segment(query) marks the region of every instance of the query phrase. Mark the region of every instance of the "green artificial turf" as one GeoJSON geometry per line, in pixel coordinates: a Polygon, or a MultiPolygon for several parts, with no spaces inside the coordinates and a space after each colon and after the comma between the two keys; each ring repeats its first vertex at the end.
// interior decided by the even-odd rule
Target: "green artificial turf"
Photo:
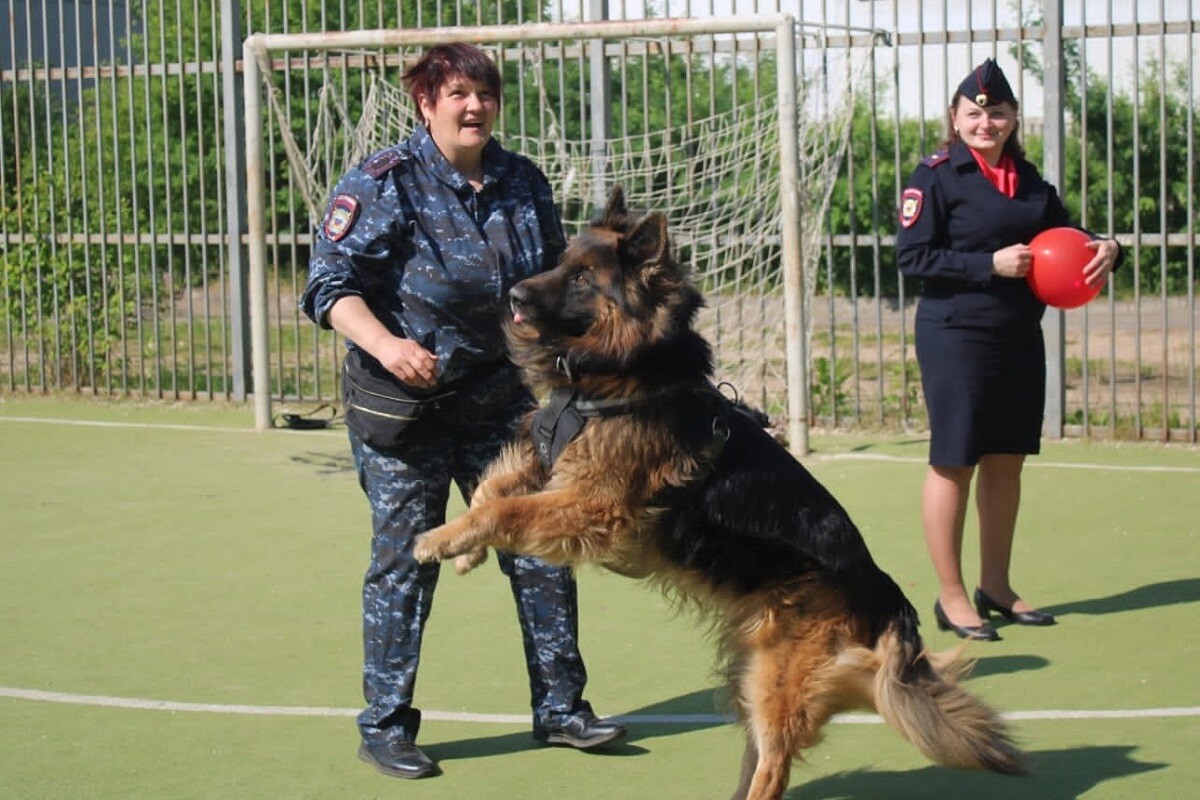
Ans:
{"type": "MultiPolygon", "coordinates": [[[[588,695],[601,713],[631,716],[630,737],[611,752],[591,754],[534,746],[527,731],[528,693],[511,596],[493,561],[468,577],[444,570],[426,641],[416,698],[428,714],[420,740],[446,774],[411,784],[379,775],[356,759],[353,715],[359,705],[359,587],[368,552],[368,513],[351,468],[343,431],[253,432],[249,408],[3,398],[0,408],[0,687],[0,758],[0,798],[512,798],[516,797],[727,798],[736,780],[742,744],[740,729],[711,719],[724,710],[703,625],[640,584],[587,566],[580,571],[582,643],[590,674],[588,695]],[[646,724],[645,715],[689,715],[687,723],[646,724]],[[497,715],[498,721],[451,718],[461,714],[497,715]],[[166,707],[128,707],[131,701],[161,701],[166,707]]],[[[1200,656],[1194,621],[1200,598],[1200,451],[1190,447],[1052,442],[1028,467],[1014,561],[1016,583],[1027,597],[1059,615],[1060,625],[1047,629],[1000,628],[1005,641],[970,648],[979,661],[968,685],[1003,711],[1030,713],[1013,726],[1030,753],[1035,774],[1025,780],[964,773],[931,765],[884,725],[838,722],[793,773],[789,800],[828,798],[1190,798],[1200,774],[1192,756],[1200,742],[1195,666],[1200,656]],[[1068,712],[1191,709],[1178,717],[1072,719],[1068,712]]],[[[814,437],[810,467],[852,513],[879,563],[897,578],[925,618],[924,635],[937,650],[959,643],[929,623],[934,586],[920,531],[918,509],[925,443],[921,438],[814,437]]],[[[970,524],[964,560],[968,580],[976,574],[976,532],[970,524]]]]}

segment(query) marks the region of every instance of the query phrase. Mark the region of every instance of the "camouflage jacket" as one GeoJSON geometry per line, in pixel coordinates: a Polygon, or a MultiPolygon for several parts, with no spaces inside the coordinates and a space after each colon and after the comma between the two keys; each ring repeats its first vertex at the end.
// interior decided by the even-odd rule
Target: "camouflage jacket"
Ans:
{"type": "Polygon", "coordinates": [[[391,333],[414,340],[437,355],[441,384],[449,383],[475,368],[504,360],[505,352],[499,325],[507,307],[507,292],[516,282],[554,266],[566,243],[548,179],[529,158],[507,151],[493,138],[484,149],[484,185],[478,193],[444,157],[424,127],[419,127],[407,140],[373,155],[343,176],[333,190],[325,218],[317,230],[309,264],[309,278],[300,303],[305,314],[322,327],[330,328],[327,316],[332,305],[342,296],[359,295],[391,333]]]}

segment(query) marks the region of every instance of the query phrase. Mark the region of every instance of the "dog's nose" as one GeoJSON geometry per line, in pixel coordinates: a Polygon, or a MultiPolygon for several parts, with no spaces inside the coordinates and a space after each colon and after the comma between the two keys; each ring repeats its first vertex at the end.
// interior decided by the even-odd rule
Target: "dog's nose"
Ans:
{"type": "Polygon", "coordinates": [[[521,307],[527,305],[529,301],[528,291],[522,284],[518,284],[510,289],[509,294],[510,302],[514,308],[521,307]]]}

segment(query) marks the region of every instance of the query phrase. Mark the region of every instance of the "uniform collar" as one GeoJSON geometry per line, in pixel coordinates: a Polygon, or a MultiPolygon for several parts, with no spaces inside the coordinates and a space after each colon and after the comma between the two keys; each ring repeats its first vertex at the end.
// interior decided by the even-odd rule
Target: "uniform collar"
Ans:
{"type": "Polygon", "coordinates": [[[958,169],[968,165],[977,168],[977,165],[971,152],[969,146],[959,139],[950,144],[949,149],[949,156],[951,164],[958,169]]]}
{"type": "MultiPolygon", "coordinates": [[[[418,125],[412,135],[411,139],[414,149],[433,175],[457,193],[471,188],[468,180],[444,156],[424,125],[418,125]]],[[[511,155],[493,138],[489,139],[483,151],[484,189],[500,180],[508,170],[511,162],[511,155]]]]}

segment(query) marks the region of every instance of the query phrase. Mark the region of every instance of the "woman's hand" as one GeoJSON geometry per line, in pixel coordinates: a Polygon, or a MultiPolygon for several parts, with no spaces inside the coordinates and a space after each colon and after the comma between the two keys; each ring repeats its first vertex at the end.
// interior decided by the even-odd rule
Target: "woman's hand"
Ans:
{"type": "Polygon", "coordinates": [[[1088,242],[1085,246],[1096,251],[1096,255],[1083,269],[1084,280],[1085,284],[1091,287],[1104,284],[1108,275],[1113,269],[1120,252],[1119,245],[1113,239],[1099,239],[1088,242]]]}
{"type": "Polygon", "coordinates": [[[1024,278],[1029,271],[1032,261],[1032,252],[1028,244],[1014,244],[997,251],[993,255],[993,273],[1002,277],[1011,278],[1024,278]]]}
{"type": "Polygon", "coordinates": [[[412,340],[388,335],[375,344],[371,354],[387,369],[399,378],[404,383],[415,388],[431,389],[437,384],[437,356],[433,354],[412,340]]]}
{"type": "Polygon", "coordinates": [[[414,388],[434,388],[437,380],[437,356],[431,353],[414,341],[393,335],[375,316],[360,295],[347,295],[338,299],[328,311],[328,319],[331,326],[345,337],[364,349],[404,383],[414,388]]]}

